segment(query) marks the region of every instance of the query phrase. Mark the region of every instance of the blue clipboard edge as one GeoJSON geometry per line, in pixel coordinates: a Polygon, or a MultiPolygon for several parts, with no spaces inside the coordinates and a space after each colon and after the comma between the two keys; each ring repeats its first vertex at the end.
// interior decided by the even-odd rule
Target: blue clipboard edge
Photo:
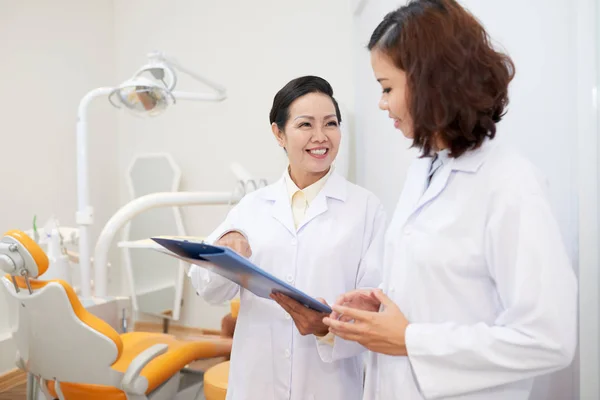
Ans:
{"type": "Polygon", "coordinates": [[[240,261],[249,266],[262,276],[289,291],[290,297],[295,297],[294,294],[298,296],[295,300],[303,303],[302,298],[310,300],[308,304],[303,304],[307,307],[319,312],[330,314],[333,310],[327,305],[322,303],[303,292],[258,267],[229,248],[210,244],[200,240],[195,240],[191,238],[165,237],[152,237],[151,239],[167,250],[172,256],[192,264],[202,267],[207,264],[211,264],[210,260],[201,258],[200,253],[194,258],[183,256],[175,251],[182,242],[192,245],[202,245],[204,254],[219,255],[226,254],[231,257],[240,261]],[[211,253],[205,251],[210,249],[211,253]]]}

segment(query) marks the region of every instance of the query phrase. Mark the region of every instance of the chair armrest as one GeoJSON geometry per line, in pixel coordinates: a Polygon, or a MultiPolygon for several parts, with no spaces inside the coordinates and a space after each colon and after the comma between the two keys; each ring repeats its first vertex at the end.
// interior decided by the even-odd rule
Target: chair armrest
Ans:
{"type": "Polygon", "coordinates": [[[140,374],[143,368],[151,361],[157,357],[167,352],[169,346],[165,344],[157,344],[150,347],[136,356],[127,369],[122,380],[122,389],[127,393],[136,394],[140,395],[145,394],[147,387],[147,383],[140,379],[140,374]]]}

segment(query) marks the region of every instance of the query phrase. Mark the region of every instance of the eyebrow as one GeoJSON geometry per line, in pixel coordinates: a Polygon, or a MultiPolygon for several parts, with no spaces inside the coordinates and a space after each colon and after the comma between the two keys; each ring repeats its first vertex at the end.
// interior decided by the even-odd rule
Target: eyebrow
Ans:
{"type": "MultiPolygon", "coordinates": [[[[310,120],[314,120],[316,119],[312,116],[304,115],[300,115],[293,119],[296,120],[301,118],[305,118],[310,120]]],[[[325,115],[325,119],[333,117],[337,117],[337,115],[335,114],[331,114],[326,116],[325,115]]]]}

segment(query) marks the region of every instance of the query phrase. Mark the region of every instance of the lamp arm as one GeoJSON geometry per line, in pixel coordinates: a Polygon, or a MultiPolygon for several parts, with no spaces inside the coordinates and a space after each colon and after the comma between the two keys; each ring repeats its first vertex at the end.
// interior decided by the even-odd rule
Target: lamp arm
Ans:
{"type": "Polygon", "coordinates": [[[188,75],[198,81],[208,86],[220,94],[225,98],[226,94],[226,88],[223,86],[207,78],[184,67],[172,58],[168,57],[163,54],[162,57],[165,62],[173,67],[178,70],[188,75]]]}
{"type": "Polygon", "coordinates": [[[180,100],[203,101],[221,101],[226,99],[226,94],[222,93],[201,93],[178,91],[174,91],[170,93],[174,99],[180,100]]]}

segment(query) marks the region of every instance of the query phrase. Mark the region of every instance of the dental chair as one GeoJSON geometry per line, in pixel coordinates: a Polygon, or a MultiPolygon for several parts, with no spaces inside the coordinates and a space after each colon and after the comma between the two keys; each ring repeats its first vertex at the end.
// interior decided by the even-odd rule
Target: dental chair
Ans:
{"type": "Polygon", "coordinates": [[[228,356],[231,350],[231,340],[219,339],[199,341],[180,341],[170,335],[158,333],[134,332],[119,335],[112,327],[86,310],[82,305],[71,286],[60,280],[43,281],[38,279],[48,268],[48,259],[44,252],[30,237],[19,231],[8,231],[0,240],[0,269],[8,274],[0,278],[0,288],[5,294],[10,306],[16,310],[12,323],[12,335],[17,348],[17,366],[39,380],[41,390],[47,399],[73,400],[163,400],[167,399],[186,400],[195,400],[202,390],[202,380],[186,388],[185,368],[189,363],[201,359],[228,356]]]}

